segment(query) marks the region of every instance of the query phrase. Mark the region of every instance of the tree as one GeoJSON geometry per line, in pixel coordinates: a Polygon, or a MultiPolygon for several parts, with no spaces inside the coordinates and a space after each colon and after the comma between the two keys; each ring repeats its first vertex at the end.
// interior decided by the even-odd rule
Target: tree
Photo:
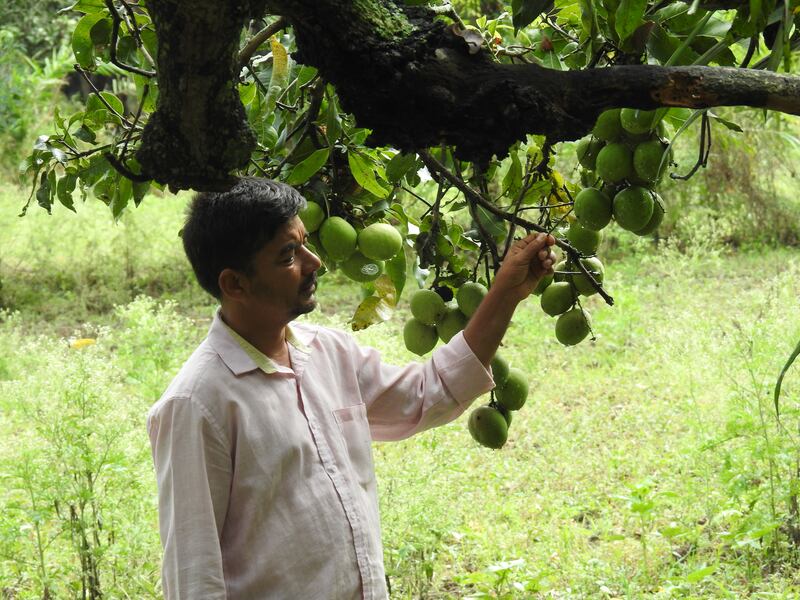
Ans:
{"type": "MultiPolygon", "coordinates": [[[[55,134],[40,137],[26,166],[37,202],[48,210],[56,200],[73,209],[73,191],[91,191],[118,215],[132,199],[138,205],[150,184],[178,189],[222,189],[238,174],[259,174],[289,181],[322,207],[322,218],[340,216],[358,229],[377,221],[392,221],[408,241],[405,250],[379,267],[388,277],[364,284],[373,294],[358,308],[354,328],[384,319],[404,287],[410,260],[421,283],[426,282],[447,296],[469,279],[489,281],[516,231],[552,231],[569,259],[562,270],[578,299],[581,286],[613,302],[599,281],[603,273],[583,260],[595,252],[594,226],[573,209],[580,189],[595,187],[610,199],[625,189],[645,190],[624,195],[626,203],[645,203],[653,220],[664,207],[654,188],[670,157],[668,148],[696,120],[701,120],[701,166],[707,154],[712,122],[734,129],[738,126],[707,110],[713,106],[746,105],[800,115],[800,78],[790,75],[793,53],[800,45],[800,13],[790,1],[697,0],[691,3],[637,0],[512,0],[510,11],[478,16],[468,25],[451,5],[415,0],[249,0],[235,3],[212,0],[163,0],[148,3],[123,0],[77,0],[72,9],[82,14],[71,37],[78,70],[89,82],[92,70],[114,68],[132,83],[128,99],[97,89],[82,111],[68,117],[55,114],[55,134]],[[591,131],[600,115],[611,114],[618,130],[620,106],[640,110],[632,118],[647,121],[645,127],[607,136],[598,132],[585,141],[581,182],[566,181],[552,166],[560,142],[577,139],[591,131]],[[616,176],[594,162],[602,144],[619,146],[607,164],[630,161],[634,144],[655,143],[655,175],[646,178],[630,169],[616,176]],[[423,165],[434,178],[436,190],[428,200],[414,191],[423,165]],[[421,216],[412,216],[397,199],[403,193],[429,205],[421,216]]],[[[616,214],[616,222],[649,234],[651,228],[616,214]]],[[[314,242],[324,256],[324,243],[314,242]]]]}

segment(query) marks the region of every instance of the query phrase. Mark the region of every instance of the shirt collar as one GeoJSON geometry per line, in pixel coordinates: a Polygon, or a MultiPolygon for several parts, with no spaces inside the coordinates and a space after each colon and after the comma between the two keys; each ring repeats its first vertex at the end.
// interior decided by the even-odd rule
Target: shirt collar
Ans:
{"type": "MultiPolygon", "coordinates": [[[[260,369],[267,374],[278,372],[280,369],[276,363],[242,337],[223,321],[217,309],[208,335],[209,341],[222,359],[236,376],[253,370],[260,369]]],[[[310,353],[310,345],[316,335],[315,331],[307,326],[293,327],[287,326],[286,333],[287,342],[300,351],[306,354],[310,353]]]]}

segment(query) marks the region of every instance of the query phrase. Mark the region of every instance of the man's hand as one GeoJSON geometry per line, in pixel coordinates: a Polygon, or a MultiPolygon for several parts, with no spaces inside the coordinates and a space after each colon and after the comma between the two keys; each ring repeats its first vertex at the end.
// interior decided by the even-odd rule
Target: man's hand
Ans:
{"type": "Polygon", "coordinates": [[[557,258],[550,248],[556,243],[552,235],[541,233],[529,235],[522,239],[515,241],[509,250],[492,284],[492,288],[500,288],[507,299],[518,302],[529,296],[538,284],[542,277],[553,272],[553,267],[557,258]]]}
{"type": "Polygon", "coordinates": [[[550,247],[556,243],[552,235],[536,234],[514,242],[506,256],[501,267],[493,281],[489,291],[468,323],[464,331],[464,338],[478,359],[487,367],[495,354],[516,308],[521,301],[530,295],[543,276],[552,272],[556,258],[550,247]]]}

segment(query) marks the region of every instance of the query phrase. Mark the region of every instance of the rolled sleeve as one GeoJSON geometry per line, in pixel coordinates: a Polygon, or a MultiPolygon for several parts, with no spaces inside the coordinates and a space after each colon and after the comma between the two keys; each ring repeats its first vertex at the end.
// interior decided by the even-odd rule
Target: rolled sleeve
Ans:
{"type": "Polygon", "coordinates": [[[455,419],[465,411],[474,399],[494,388],[494,383],[490,373],[477,358],[459,332],[447,345],[437,349],[427,361],[411,363],[402,368],[381,363],[379,352],[371,348],[361,348],[351,339],[352,351],[350,355],[356,361],[352,368],[357,369],[360,392],[366,406],[372,439],[379,441],[400,440],[427,429],[445,424],[455,419]]]}
{"type": "Polygon", "coordinates": [[[494,386],[492,375],[475,355],[465,340],[463,332],[460,332],[451,339],[449,343],[435,350],[432,356],[433,363],[451,397],[460,404],[469,404],[478,396],[491,390],[494,386]]]}

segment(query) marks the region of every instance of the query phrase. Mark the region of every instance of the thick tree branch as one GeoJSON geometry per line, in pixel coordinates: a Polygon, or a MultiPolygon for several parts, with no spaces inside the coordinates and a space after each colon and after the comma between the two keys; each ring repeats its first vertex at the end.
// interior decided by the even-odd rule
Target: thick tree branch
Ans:
{"type": "Polygon", "coordinates": [[[239,67],[238,37],[247,18],[261,15],[268,5],[272,14],[282,14],[293,26],[299,51],[294,55],[298,61],[317,67],[324,80],[334,84],[344,109],[354,114],[359,125],[373,130],[370,143],[411,151],[446,144],[455,146],[457,157],[481,164],[496,156],[505,156],[510,145],[530,134],[543,134],[552,142],[577,139],[590,130],[599,112],[611,107],[654,108],[664,106],[699,108],[727,105],[746,105],[800,115],[800,78],[746,69],[691,67],[623,66],[573,72],[549,70],[532,64],[498,64],[485,49],[478,51],[467,43],[461,30],[434,19],[431,12],[422,7],[403,7],[391,0],[252,0],[234,3],[211,0],[163,0],[148,4],[159,36],[158,74],[160,92],[158,110],[147,126],[138,158],[146,174],[175,187],[212,187],[225,185],[231,171],[247,164],[255,144],[234,85],[239,67]]]}

